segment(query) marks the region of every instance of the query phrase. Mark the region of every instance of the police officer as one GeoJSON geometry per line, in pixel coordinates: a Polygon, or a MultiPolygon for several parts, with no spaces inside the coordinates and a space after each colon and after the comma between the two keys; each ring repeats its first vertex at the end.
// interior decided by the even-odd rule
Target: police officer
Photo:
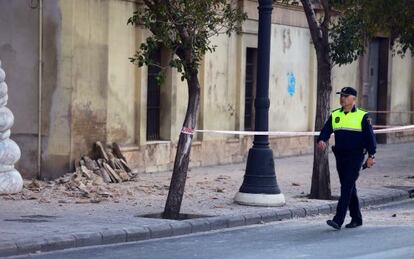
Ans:
{"type": "Polygon", "coordinates": [[[328,120],[325,124],[318,138],[318,148],[322,151],[326,149],[328,140],[333,131],[335,138],[335,146],[332,147],[336,160],[337,169],[341,185],[341,193],[337,207],[336,214],[332,220],[328,220],[327,224],[335,229],[339,230],[344,222],[348,208],[350,212],[351,222],[344,227],[349,228],[354,228],[362,225],[362,217],[357,194],[356,183],[362,165],[364,160],[364,152],[367,151],[368,155],[366,162],[368,168],[373,166],[375,162],[376,144],[375,138],[370,121],[369,121],[367,112],[357,107],[355,103],[357,92],[353,87],[344,87],[336,94],[340,94],[340,102],[341,108],[334,110],[328,120]]]}

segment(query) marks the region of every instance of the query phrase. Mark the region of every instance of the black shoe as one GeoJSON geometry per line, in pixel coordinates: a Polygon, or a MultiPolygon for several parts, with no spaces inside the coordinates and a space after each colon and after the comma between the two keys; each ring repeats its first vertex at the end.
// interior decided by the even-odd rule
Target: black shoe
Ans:
{"type": "Polygon", "coordinates": [[[362,222],[356,222],[352,221],[344,227],[349,228],[355,228],[361,226],[362,226],[362,222]]]}
{"type": "Polygon", "coordinates": [[[327,224],[335,229],[340,230],[341,228],[342,227],[335,222],[336,221],[331,220],[327,220],[326,224],[327,222],[327,224]]]}

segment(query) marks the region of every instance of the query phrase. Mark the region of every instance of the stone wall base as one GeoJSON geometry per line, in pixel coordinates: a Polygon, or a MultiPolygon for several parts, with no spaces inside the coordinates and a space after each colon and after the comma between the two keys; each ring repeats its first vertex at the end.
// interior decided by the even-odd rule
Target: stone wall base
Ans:
{"type": "MultiPolygon", "coordinates": [[[[230,138],[226,140],[193,141],[190,159],[190,163],[189,168],[194,167],[220,165],[236,163],[240,163],[246,161],[248,151],[252,146],[253,136],[245,136],[240,138],[230,138]]],[[[149,142],[146,146],[126,147],[121,147],[122,151],[131,167],[136,168],[138,172],[155,172],[172,170],[176,153],[176,144],[168,141],[161,141],[157,142],[149,142]]],[[[313,152],[313,137],[304,136],[306,137],[272,137],[269,139],[270,147],[273,151],[275,158],[286,156],[308,154],[313,152]]]]}
{"type": "Polygon", "coordinates": [[[391,144],[403,143],[410,142],[414,142],[414,131],[405,131],[401,132],[389,133],[387,135],[387,139],[386,143],[391,144]]]}

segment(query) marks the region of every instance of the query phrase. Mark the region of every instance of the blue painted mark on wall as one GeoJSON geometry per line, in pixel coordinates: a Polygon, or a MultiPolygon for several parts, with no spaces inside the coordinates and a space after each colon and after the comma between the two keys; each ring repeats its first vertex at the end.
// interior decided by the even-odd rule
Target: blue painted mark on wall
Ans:
{"type": "Polygon", "coordinates": [[[296,90],[295,87],[296,82],[295,75],[291,72],[290,71],[287,75],[288,79],[288,92],[290,96],[293,96],[294,95],[296,90]]]}

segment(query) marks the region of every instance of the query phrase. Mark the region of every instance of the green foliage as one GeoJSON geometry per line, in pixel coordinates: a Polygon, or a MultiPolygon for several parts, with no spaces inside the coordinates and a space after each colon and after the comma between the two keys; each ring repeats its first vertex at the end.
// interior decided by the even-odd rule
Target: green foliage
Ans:
{"type": "Polygon", "coordinates": [[[379,34],[385,35],[390,38],[393,52],[402,56],[410,49],[412,54],[414,54],[414,0],[336,0],[334,4],[336,9],[340,11],[341,16],[333,23],[330,31],[331,45],[331,57],[334,62],[338,64],[345,64],[350,63],[357,59],[359,55],[363,54],[366,43],[372,38],[379,34]]]}
{"type": "Polygon", "coordinates": [[[329,32],[331,44],[330,45],[330,56],[333,62],[339,65],[344,64],[351,63],[364,53],[365,47],[365,39],[366,37],[361,29],[364,26],[362,21],[358,15],[354,15],[350,15],[344,16],[339,17],[337,22],[332,25],[329,32]]]}
{"type": "Polygon", "coordinates": [[[144,0],[145,6],[143,6],[133,13],[133,16],[128,19],[128,23],[137,26],[142,26],[152,32],[152,36],[148,37],[134,56],[130,58],[130,61],[139,66],[154,64],[150,58],[150,52],[157,48],[162,47],[172,51],[172,55],[168,64],[182,74],[182,80],[190,78],[190,74],[194,74],[198,69],[200,63],[206,52],[213,52],[216,46],[212,45],[211,41],[211,37],[221,34],[231,35],[232,32],[239,32],[241,28],[241,24],[248,17],[238,7],[236,3],[226,0],[144,0]]]}

